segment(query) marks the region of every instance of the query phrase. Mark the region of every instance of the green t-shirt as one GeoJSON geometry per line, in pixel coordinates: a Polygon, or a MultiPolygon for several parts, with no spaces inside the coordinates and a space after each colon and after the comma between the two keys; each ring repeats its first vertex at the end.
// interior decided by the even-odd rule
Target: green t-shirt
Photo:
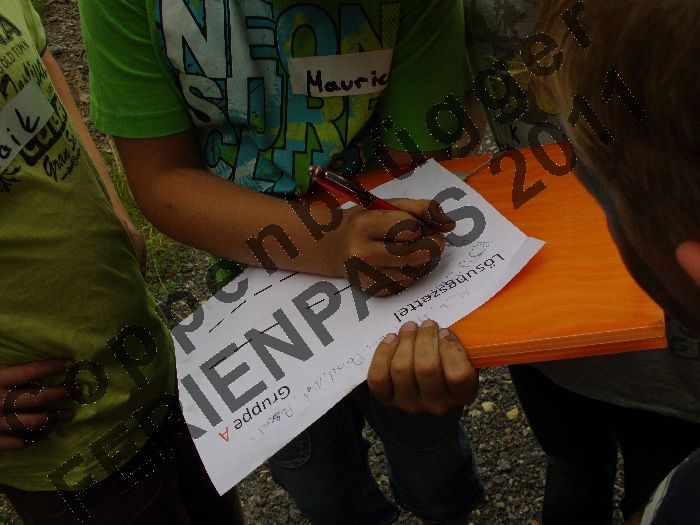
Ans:
{"type": "Polygon", "coordinates": [[[105,188],[53,88],[40,57],[47,43],[41,23],[29,0],[4,0],[0,6],[0,271],[0,367],[59,357],[72,359],[92,369],[95,376],[85,370],[77,375],[77,382],[93,402],[77,407],[74,421],[60,425],[49,437],[32,444],[24,451],[0,453],[0,484],[31,491],[82,488],[87,484],[104,479],[134,455],[162,419],[164,411],[160,410],[150,421],[136,419],[148,416],[148,406],[164,394],[173,394],[175,386],[174,354],[171,340],[144,285],[130,239],[112,209],[105,188]]]}
{"type": "Polygon", "coordinates": [[[167,2],[155,0],[83,0],[80,4],[92,85],[92,118],[98,128],[113,135],[130,138],[147,138],[171,135],[196,126],[203,165],[212,173],[260,191],[283,195],[305,191],[309,183],[306,171],[309,165],[328,165],[340,152],[360,152],[360,147],[349,147],[358,139],[371,150],[380,141],[389,149],[430,151],[450,147],[445,137],[459,138],[459,116],[433,110],[451,96],[460,106],[465,90],[464,16],[462,2],[437,0],[363,0],[347,1],[239,0],[235,2],[190,0],[167,2]],[[440,134],[429,123],[438,115],[440,134]],[[412,140],[402,140],[399,131],[405,129],[412,140]]]}

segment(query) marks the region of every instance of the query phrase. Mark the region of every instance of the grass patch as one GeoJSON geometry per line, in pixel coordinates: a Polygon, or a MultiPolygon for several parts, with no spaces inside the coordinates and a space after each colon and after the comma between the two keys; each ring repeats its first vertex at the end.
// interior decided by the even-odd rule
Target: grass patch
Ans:
{"type": "Polygon", "coordinates": [[[4,495],[0,494],[0,525],[21,525],[22,521],[20,519],[13,510],[11,505],[4,495]]]}

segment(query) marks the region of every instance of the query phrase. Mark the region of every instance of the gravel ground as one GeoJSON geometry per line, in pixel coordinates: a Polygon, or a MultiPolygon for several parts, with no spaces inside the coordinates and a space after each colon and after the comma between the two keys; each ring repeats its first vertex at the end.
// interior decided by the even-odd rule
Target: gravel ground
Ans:
{"type": "MultiPolygon", "coordinates": [[[[539,525],[539,511],[544,482],[544,458],[519,407],[507,370],[498,368],[481,371],[481,386],[477,400],[465,413],[463,422],[469,433],[487,491],[488,501],[471,516],[469,522],[478,525],[522,524],[527,525],[539,525]]],[[[85,112],[89,103],[87,69],[81,42],[77,8],[74,0],[50,0],[43,14],[49,37],[49,48],[63,67],[76,96],[85,112]]],[[[303,524],[307,522],[284,492],[271,479],[267,468],[262,466],[239,485],[247,522],[251,524],[303,524]]],[[[202,301],[209,295],[205,283],[206,255],[183,246],[165,272],[160,272],[158,278],[161,283],[173,283],[177,289],[190,291],[202,301]]],[[[384,469],[381,448],[371,431],[367,429],[367,436],[371,443],[370,465],[382,488],[388,493],[388,481],[384,469]]],[[[421,522],[404,512],[398,522],[402,524],[417,524],[421,522]]],[[[3,516],[2,507],[8,504],[0,499],[0,524],[4,518],[8,524],[20,523],[14,518],[3,516]]],[[[494,151],[495,145],[487,138],[482,146],[482,151],[494,151]]],[[[108,156],[112,155],[103,137],[98,137],[98,142],[108,156]]],[[[161,292],[159,300],[163,300],[166,292],[161,292]]]]}

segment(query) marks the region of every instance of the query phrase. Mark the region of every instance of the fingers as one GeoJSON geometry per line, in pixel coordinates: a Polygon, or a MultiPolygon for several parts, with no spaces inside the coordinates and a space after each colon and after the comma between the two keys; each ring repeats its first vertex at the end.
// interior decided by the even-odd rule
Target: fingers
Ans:
{"type": "MultiPolygon", "coordinates": [[[[376,269],[385,273],[390,269],[403,269],[403,277],[397,278],[392,277],[393,281],[415,281],[436,265],[446,245],[442,234],[433,230],[425,231],[413,215],[402,211],[371,211],[357,210],[353,208],[348,212],[347,225],[348,229],[347,242],[345,249],[346,257],[356,257],[366,262],[376,269]]],[[[431,201],[416,201],[400,198],[397,202],[416,213],[427,214],[431,201]]]]}
{"type": "Polygon", "coordinates": [[[0,434],[7,434],[22,435],[27,433],[36,432],[41,430],[48,426],[52,426],[56,423],[70,421],[74,416],[73,410],[59,410],[55,411],[34,413],[25,413],[5,414],[5,416],[0,422],[0,434]]]}
{"type": "Polygon", "coordinates": [[[428,200],[402,199],[391,199],[389,202],[398,208],[410,214],[411,216],[420,218],[427,223],[437,231],[444,233],[451,231],[455,228],[456,224],[442,209],[442,208],[436,201],[428,200]]]}
{"type": "Polygon", "coordinates": [[[23,449],[26,447],[26,443],[24,439],[14,436],[6,436],[0,435],[0,452],[9,451],[14,451],[23,449]]]}
{"type": "Polygon", "coordinates": [[[6,387],[10,387],[36,381],[42,380],[50,377],[64,375],[67,370],[74,364],[73,361],[64,359],[52,359],[50,360],[33,362],[21,365],[0,368],[0,386],[6,387]]]}
{"type": "Polygon", "coordinates": [[[17,386],[63,375],[74,364],[72,360],[60,359],[39,361],[16,366],[0,368],[0,450],[19,450],[26,446],[25,434],[35,436],[38,431],[50,432],[57,423],[69,421],[75,416],[73,410],[47,410],[71,398],[71,392],[63,386],[58,386],[35,388],[21,388],[17,386]]]}
{"type": "Polygon", "coordinates": [[[366,237],[377,240],[383,240],[389,231],[394,227],[396,232],[395,241],[403,242],[414,240],[420,237],[422,233],[420,225],[415,216],[403,211],[395,211],[375,210],[369,211],[365,210],[356,214],[352,219],[356,224],[356,228],[363,233],[366,237]]]}
{"type": "Polygon", "coordinates": [[[5,434],[22,434],[28,431],[37,430],[43,428],[48,422],[48,415],[44,413],[28,414],[19,414],[13,413],[11,414],[6,414],[4,418],[0,422],[0,433],[5,434]]]}
{"type": "Polygon", "coordinates": [[[446,386],[438,343],[438,336],[439,326],[433,321],[429,320],[422,323],[416,337],[415,346],[415,374],[421,403],[426,411],[437,415],[441,415],[448,411],[451,406],[450,399],[451,395],[446,386]]]}
{"type": "Polygon", "coordinates": [[[372,361],[368,375],[368,386],[377,400],[383,404],[411,413],[426,412],[436,415],[443,415],[452,408],[473,402],[478,389],[478,373],[469,360],[466,352],[455,336],[448,330],[440,330],[435,321],[424,321],[419,328],[414,322],[408,322],[401,327],[398,335],[390,334],[379,344],[372,361]]]}
{"type": "Polygon", "coordinates": [[[461,404],[471,404],[475,399],[478,389],[478,373],[471,363],[465,350],[454,334],[449,329],[441,329],[439,333],[439,350],[446,387],[451,396],[461,404]]]}
{"type": "Polygon", "coordinates": [[[378,212],[384,214],[385,219],[392,222],[386,222],[391,225],[384,230],[384,233],[381,238],[377,236],[373,238],[381,240],[384,244],[393,243],[404,243],[416,241],[426,234],[420,222],[415,217],[399,212],[384,212],[378,212]]]}
{"type": "Polygon", "coordinates": [[[423,220],[432,226],[438,231],[444,233],[452,231],[456,226],[456,222],[446,214],[440,205],[435,201],[429,201],[427,212],[422,216],[423,220]]]}
{"type": "Polygon", "coordinates": [[[382,275],[361,273],[355,274],[350,278],[351,284],[369,295],[381,297],[399,293],[412,285],[421,277],[433,268],[433,263],[415,267],[405,266],[397,269],[384,267],[378,268],[365,259],[366,262],[382,275]]]}
{"type": "MultiPolygon", "coordinates": [[[[35,436],[40,431],[50,432],[54,429],[56,424],[71,421],[74,416],[74,411],[69,409],[56,409],[57,404],[71,398],[70,391],[63,386],[35,389],[12,389],[3,392],[0,409],[0,435],[9,434],[27,438],[30,434],[35,436]]],[[[11,441],[8,446],[13,446],[11,441]]]]}
{"type": "Polygon", "coordinates": [[[379,344],[374,354],[370,367],[367,380],[369,388],[377,400],[383,404],[390,405],[393,397],[393,385],[391,375],[391,365],[393,357],[399,342],[399,338],[396,334],[390,333],[379,344]]]}
{"type": "Polygon", "coordinates": [[[410,243],[396,244],[374,242],[365,247],[362,253],[357,255],[377,269],[383,271],[394,268],[419,268],[427,265],[434,259],[439,259],[444,249],[445,244],[441,236],[431,236],[410,243]]]}
{"type": "Polygon", "coordinates": [[[3,403],[2,410],[23,411],[30,411],[50,408],[61,402],[71,399],[70,391],[64,386],[57,386],[29,389],[10,389],[3,403]]]}
{"type": "Polygon", "coordinates": [[[426,232],[417,218],[427,217],[432,225],[439,225],[438,231],[450,231],[454,226],[454,222],[444,223],[437,222],[432,214],[444,215],[436,204],[430,205],[431,201],[418,201],[406,199],[397,199],[391,202],[412,203],[407,207],[416,211],[416,215],[402,211],[386,211],[376,210],[370,211],[353,209],[349,219],[353,224],[353,230],[359,233],[363,237],[389,243],[402,243],[415,241],[431,233],[437,238],[443,238],[440,234],[433,231],[426,232]],[[430,208],[436,208],[438,211],[429,211],[430,208]]]}
{"type": "Polygon", "coordinates": [[[440,246],[437,242],[430,246],[425,246],[424,244],[408,243],[402,245],[392,244],[381,242],[372,242],[367,245],[362,253],[355,254],[369,263],[377,269],[383,271],[390,268],[413,267],[419,267],[428,264],[432,258],[431,250],[438,254],[441,253],[440,246]]]}
{"type": "Polygon", "coordinates": [[[398,401],[400,407],[405,410],[411,412],[416,412],[421,410],[418,401],[418,387],[415,375],[414,366],[414,346],[418,328],[415,322],[408,322],[402,326],[399,332],[399,342],[390,366],[390,371],[393,388],[393,401],[395,405],[398,401]]]}
{"type": "Polygon", "coordinates": [[[382,239],[359,239],[354,248],[352,254],[368,262],[377,269],[409,267],[418,267],[426,265],[435,259],[439,259],[445,248],[445,241],[442,235],[438,233],[424,235],[414,240],[408,240],[404,242],[393,242],[401,236],[396,234],[396,230],[386,233],[382,239]]]}

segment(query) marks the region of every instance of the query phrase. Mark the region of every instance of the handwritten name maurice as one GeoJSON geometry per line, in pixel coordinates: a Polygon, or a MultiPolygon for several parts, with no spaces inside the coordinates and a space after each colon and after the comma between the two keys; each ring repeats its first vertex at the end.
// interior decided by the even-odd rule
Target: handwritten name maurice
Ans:
{"type": "Polygon", "coordinates": [[[346,93],[362,89],[366,84],[370,84],[374,88],[382,88],[388,84],[389,78],[389,73],[378,74],[374,69],[368,77],[363,76],[359,76],[355,78],[345,79],[329,80],[324,82],[323,76],[321,70],[316,70],[315,76],[310,70],[307,70],[307,94],[311,96],[314,92],[321,93],[327,92],[328,93],[344,92],[346,93]]]}

